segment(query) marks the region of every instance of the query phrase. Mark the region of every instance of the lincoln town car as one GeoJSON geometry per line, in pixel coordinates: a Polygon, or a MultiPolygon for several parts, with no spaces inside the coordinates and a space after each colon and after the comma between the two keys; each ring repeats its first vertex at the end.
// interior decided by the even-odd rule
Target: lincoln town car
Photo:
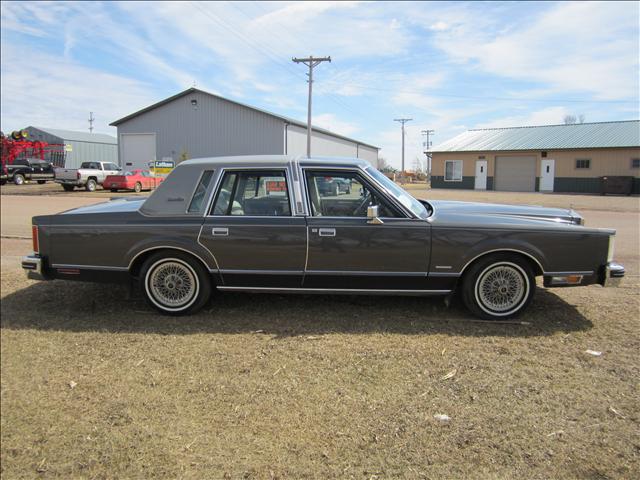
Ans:
{"type": "Polygon", "coordinates": [[[32,221],[34,253],[22,259],[22,265],[31,279],[64,279],[137,284],[150,306],[164,313],[177,315],[196,312],[209,302],[213,291],[296,293],[448,296],[457,293],[470,312],[483,319],[507,319],[520,313],[533,301],[538,276],[545,287],[616,285],[624,275],[624,268],[613,261],[615,230],[585,227],[583,218],[573,210],[536,207],[416,199],[368,163],[360,159],[302,158],[287,156],[254,156],[196,159],[182,162],[148,198],[121,198],[52,215],[36,216],[32,221]]]}

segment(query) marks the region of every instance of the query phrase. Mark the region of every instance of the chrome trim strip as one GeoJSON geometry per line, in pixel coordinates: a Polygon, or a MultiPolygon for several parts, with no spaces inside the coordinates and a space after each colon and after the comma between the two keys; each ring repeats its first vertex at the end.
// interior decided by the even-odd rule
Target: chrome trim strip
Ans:
{"type": "Polygon", "coordinates": [[[96,265],[88,265],[66,264],[52,264],[51,267],[56,269],[60,268],[71,269],[97,270],[112,271],[129,271],[126,267],[102,266],[96,265]]]}
{"type": "Polygon", "coordinates": [[[546,276],[565,276],[576,275],[589,276],[594,274],[594,271],[563,271],[561,272],[544,272],[543,275],[546,276]]]}
{"type": "Polygon", "coordinates": [[[439,265],[435,266],[436,269],[452,269],[452,266],[437,266],[439,265]]]}
{"type": "Polygon", "coordinates": [[[365,275],[378,276],[427,276],[427,272],[406,272],[384,271],[343,271],[321,270],[306,270],[305,274],[314,275],[360,275],[367,276],[365,275]]]}
{"type": "Polygon", "coordinates": [[[450,272],[428,272],[428,276],[431,277],[460,277],[462,273],[450,272]]]}
{"type": "Polygon", "coordinates": [[[500,248],[486,251],[485,251],[477,255],[467,262],[463,267],[460,272],[461,275],[467,267],[474,261],[480,257],[490,253],[497,252],[502,252],[509,251],[513,252],[520,253],[534,260],[544,275],[544,269],[539,261],[534,257],[530,254],[521,250],[510,248],[500,248]]]}
{"type": "MultiPolygon", "coordinates": [[[[135,255],[129,263],[128,267],[126,267],[126,270],[130,270],[132,265],[138,257],[144,253],[152,250],[171,249],[183,251],[194,256],[200,260],[207,270],[211,273],[217,272],[219,268],[211,269],[208,265],[200,256],[193,252],[180,247],[164,245],[150,247],[139,252],[135,255]]],[[[215,262],[215,257],[212,256],[215,262]]],[[[217,267],[217,261],[216,264],[217,267]]]]}
{"type": "Polygon", "coordinates": [[[308,293],[329,294],[333,293],[338,294],[355,294],[408,295],[428,296],[429,295],[442,295],[451,293],[451,290],[400,290],[378,289],[335,289],[313,288],[287,288],[255,287],[246,287],[220,286],[216,289],[223,291],[242,291],[260,293],[308,293]]]}
{"type": "Polygon", "coordinates": [[[226,274],[253,274],[276,275],[301,275],[305,272],[302,270],[255,270],[233,269],[221,269],[219,273],[226,274]]]}

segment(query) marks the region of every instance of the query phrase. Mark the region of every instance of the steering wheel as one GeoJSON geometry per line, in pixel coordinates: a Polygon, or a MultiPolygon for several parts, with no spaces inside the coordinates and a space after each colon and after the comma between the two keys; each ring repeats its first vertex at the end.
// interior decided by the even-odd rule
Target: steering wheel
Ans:
{"type": "Polygon", "coordinates": [[[366,216],[367,210],[368,207],[371,202],[371,193],[367,191],[367,192],[360,204],[359,204],[353,212],[354,216],[358,217],[362,216],[366,216]]]}

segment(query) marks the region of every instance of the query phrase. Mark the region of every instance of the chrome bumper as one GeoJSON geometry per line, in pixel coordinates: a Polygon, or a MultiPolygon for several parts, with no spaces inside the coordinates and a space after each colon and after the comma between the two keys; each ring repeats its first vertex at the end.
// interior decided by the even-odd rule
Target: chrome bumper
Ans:
{"type": "Polygon", "coordinates": [[[609,262],[605,267],[603,283],[603,287],[615,287],[619,286],[621,281],[625,274],[624,266],[614,262],[609,262]]]}
{"type": "Polygon", "coordinates": [[[34,280],[48,280],[43,273],[43,265],[42,258],[34,255],[30,255],[22,257],[22,261],[21,263],[22,267],[26,272],[28,278],[34,280]]]}

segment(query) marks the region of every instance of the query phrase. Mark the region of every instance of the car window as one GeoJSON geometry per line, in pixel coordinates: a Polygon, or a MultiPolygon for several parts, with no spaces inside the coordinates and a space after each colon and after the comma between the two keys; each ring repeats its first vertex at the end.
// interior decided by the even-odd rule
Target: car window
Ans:
{"type": "Polygon", "coordinates": [[[285,172],[281,170],[263,170],[259,171],[226,172],[216,198],[213,210],[213,215],[221,215],[270,216],[291,216],[288,187],[285,172]]]}
{"type": "MultiPolygon", "coordinates": [[[[213,171],[205,171],[202,175],[192,199],[188,208],[188,213],[200,212],[202,207],[209,184],[210,184],[213,173],[213,171]]],[[[148,172],[142,172],[144,174],[148,172]]]]}
{"type": "Polygon", "coordinates": [[[80,166],[81,169],[88,169],[92,168],[91,165],[92,165],[91,162],[82,162],[80,166]]]}
{"type": "Polygon", "coordinates": [[[311,171],[307,170],[306,175],[308,194],[312,216],[347,217],[366,217],[368,206],[378,205],[379,209],[379,217],[397,217],[401,216],[391,204],[365,182],[360,174],[356,172],[332,171],[311,171]]]}
{"type": "Polygon", "coordinates": [[[110,170],[118,170],[119,167],[116,165],[112,163],[109,163],[105,165],[105,169],[110,170]]]}

